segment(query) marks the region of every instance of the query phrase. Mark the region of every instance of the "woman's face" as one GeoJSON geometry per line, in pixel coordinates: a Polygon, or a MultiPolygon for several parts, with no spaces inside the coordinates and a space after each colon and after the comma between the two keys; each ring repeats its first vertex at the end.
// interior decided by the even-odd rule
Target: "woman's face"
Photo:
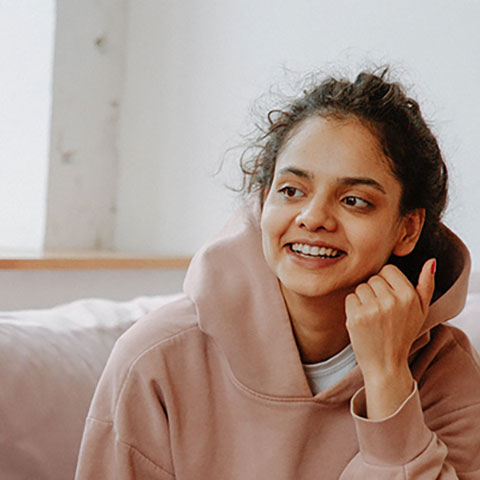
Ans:
{"type": "Polygon", "coordinates": [[[407,217],[400,217],[399,210],[402,186],[392,173],[376,137],[356,119],[340,120],[313,117],[303,121],[283,147],[278,155],[272,184],[265,198],[261,220],[263,248],[267,263],[281,282],[283,290],[304,296],[315,297],[338,293],[346,294],[381,269],[392,253],[405,256],[415,247],[406,241],[410,229],[407,217]]]}

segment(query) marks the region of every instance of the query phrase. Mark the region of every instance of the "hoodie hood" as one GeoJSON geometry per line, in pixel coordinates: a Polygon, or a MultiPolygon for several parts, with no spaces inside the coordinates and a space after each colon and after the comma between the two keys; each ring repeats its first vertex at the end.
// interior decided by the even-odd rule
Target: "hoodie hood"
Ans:
{"type": "Polygon", "coordinates": [[[460,238],[445,226],[443,226],[447,241],[447,245],[437,259],[437,264],[442,266],[438,272],[437,270],[436,289],[434,296],[436,299],[430,306],[429,312],[416,340],[412,347],[411,354],[415,353],[422,347],[427,344],[430,339],[430,332],[432,328],[454,318],[463,310],[467,295],[469,278],[471,267],[471,260],[469,252],[467,248],[460,238]]]}
{"type": "MultiPolygon", "coordinates": [[[[184,282],[185,293],[195,303],[199,327],[204,333],[210,336],[226,358],[234,377],[245,389],[266,397],[303,398],[312,396],[303,368],[286,307],[277,279],[268,266],[263,254],[260,226],[260,207],[257,201],[250,199],[237,210],[222,230],[193,257],[184,282]]],[[[419,337],[412,348],[416,351],[428,342],[430,328],[454,317],[462,310],[466,296],[470,264],[469,255],[465,245],[450,231],[451,249],[462,268],[452,281],[446,292],[433,303],[419,337]]],[[[363,382],[360,370],[357,366],[341,382],[316,396],[316,400],[331,402],[346,401],[360,388],[363,382]]]]}
{"type": "Polygon", "coordinates": [[[437,264],[442,265],[441,271],[437,272],[437,277],[441,274],[442,278],[437,278],[437,284],[442,284],[442,290],[435,295],[437,297],[430,307],[429,313],[423,326],[421,331],[424,332],[458,315],[462,310],[465,304],[467,294],[471,265],[471,261],[469,252],[463,241],[445,226],[443,226],[448,242],[447,246],[437,260],[437,264]]]}

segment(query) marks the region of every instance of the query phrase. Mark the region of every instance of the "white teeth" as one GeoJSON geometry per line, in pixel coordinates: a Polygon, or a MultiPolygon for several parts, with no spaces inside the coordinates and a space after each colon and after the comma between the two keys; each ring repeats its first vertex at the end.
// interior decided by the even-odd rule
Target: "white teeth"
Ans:
{"type": "Polygon", "coordinates": [[[339,251],[336,249],[307,245],[309,244],[293,243],[291,249],[300,254],[311,256],[334,257],[338,256],[339,251]]]}

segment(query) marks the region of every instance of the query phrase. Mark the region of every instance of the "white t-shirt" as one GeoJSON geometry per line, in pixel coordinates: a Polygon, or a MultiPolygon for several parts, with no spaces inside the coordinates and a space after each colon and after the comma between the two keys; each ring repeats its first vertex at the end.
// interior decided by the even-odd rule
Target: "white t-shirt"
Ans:
{"type": "Polygon", "coordinates": [[[304,364],[303,367],[310,387],[314,395],[324,390],[333,385],[343,378],[356,364],[356,359],[350,343],[340,352],[326,360],[325,361],[313,364],[304,364]]]}

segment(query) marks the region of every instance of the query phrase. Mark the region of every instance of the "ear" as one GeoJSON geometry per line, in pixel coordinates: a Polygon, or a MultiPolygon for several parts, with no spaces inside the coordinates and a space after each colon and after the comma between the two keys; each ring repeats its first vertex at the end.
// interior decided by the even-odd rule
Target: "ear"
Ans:
{"type": "Polygon", "coordinates": [[[397,256],[405,256],[411,253],[415,247],[421,233],[425,219],[425,209],[416,209],[406,214],[401,220],[399,235],[392,253],[397,256]]]}

